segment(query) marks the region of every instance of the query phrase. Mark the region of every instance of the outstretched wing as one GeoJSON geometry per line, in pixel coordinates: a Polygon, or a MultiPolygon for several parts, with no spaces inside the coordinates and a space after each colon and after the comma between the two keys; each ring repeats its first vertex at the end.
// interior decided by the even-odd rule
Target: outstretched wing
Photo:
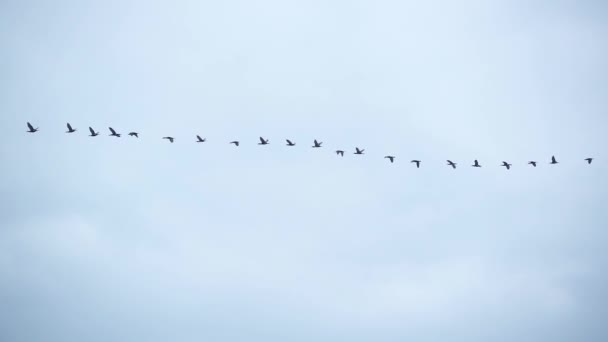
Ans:
{"type": "Polygon", "coordinates": [[[115,130],[111,127],[109,127],[109,129],[113,135],[116,135],[117,134],[115,130]]]}
{"type": "Polygon", "coordinates": [[[92,135],[96,134],[95,133],[95,131],[91,128],[93,127],[89,127],[89,130],[92,135]]]}
{"type": "Polygon", "coordinates": [[[31,123],[27,122],[27,125],[29,129],[33,131],[34,129],[34,128],[31,123]]]}
{"type": "Polygon", "coordinates": [[[67,127],[69,131],[72,131],[73,129],[71,125],[69,124],[71,123],[67,123],[67,127]]]}

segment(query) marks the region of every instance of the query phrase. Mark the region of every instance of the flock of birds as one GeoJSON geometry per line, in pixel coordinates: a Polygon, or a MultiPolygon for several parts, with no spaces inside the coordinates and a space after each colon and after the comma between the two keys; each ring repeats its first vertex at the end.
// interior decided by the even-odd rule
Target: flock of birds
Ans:
{"type": "MultiPolygon", "coordinates": [[[[38,127],[35,128],[30,122],[27,122],[28,129],[27,133],[35,133],[39,131],[38,127]]],[[[115,129],[109,126],[110,136],[120,138],[121,134],[117,133],[115,129]]],[[[77,131],[70,123],[67,123],[67,130],[65,133],[71,134],[77,131]]],[[[258,145],[268,145],[270,141],[260,136],[258,145]]],[[[90,137],[95,137],[101,134],[89,126],[90,137]]],[[[313,142],[312,148],[321,148],[323,143],[315,139],[313,142]]],[[[509,171],[513,165],[505,161],[504,160],[500,166],[504,167],[509,171]]],[[[357,147],[356,146],[354,154],[357,155],[363,155],[365,150],[357,147]]],[[[388,155],[383,158],[388,160],[393,164],[397,156],[388,155]]],[[[206,139],[201,137],[200,135],[196,135],[196,143],[202,143],[206,142],[206,139]]],[[[455,170],[457,166],[457,163],[447,159],[447,165],[452,167],[455,170]]],[[[472,167],[479,168],[483,167],[478,160],[474,160],[472,167]]],[[[171,143],[174,143],[175,138],[170,136],[161,137],[171,143]]],[[[345,150],[336,150],[335,154],[344,158],[345,150]]],[[[412,160],[411,163],[415,164],[418,169],[421,165],[421,160],[412,160]]],[[[286,145],[292,147],[297,144],[286,138],[286,145]]],[[[132,137],[139,138],[139,132],[131,132],[127,134],[132,137]]],[[[559,163],[553,155],[549,164],[554,165],[559,163]]],[[[537,168],[538,161],[529,161],[527,164],[537,168]]],[[[232,141],[228,144],[232,144],[237,147],[241,144],[239,141],[232,141]]],[[[587,162],[587,164],[591,164],[594,158],[587,158],[583,160],[587,162]]]]}

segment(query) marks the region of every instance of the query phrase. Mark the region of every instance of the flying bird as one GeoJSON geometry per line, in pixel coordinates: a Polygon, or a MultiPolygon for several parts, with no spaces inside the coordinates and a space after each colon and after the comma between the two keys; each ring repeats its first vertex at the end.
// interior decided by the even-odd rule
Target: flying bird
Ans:
{"type": "Polygon", "coordinates": [[[38,128],[34,128],[32,124],[28,122],[27,121],[28,131],[26,132],[30,133],[34,133],[38,131],[40,129],[38,128]]]}
{"type": "Polygon", "coordinates": [[[451,166],[453,169],[456,169],[456,166],[457,164],[449,160],[447,160],[447,165],[451,166]]]}
{"type": "Polygon", "coordinates": [[[232,144],[233,144],[238,147],[239,145],[239,141],[233,141],[229,143],[232,144]]]}
{"type": "Polygon", "coordinates": [[[197,135],[197,141],[195,142],[200,143],[207,141],[206,140],[206,139],[201,138],[200,135],[197,135]]]}
{"type": "Polygon", "coordinates": [[[558,162],[556,160],[555,156],[552,156],[552,159],[550,164],[558,164],[558,162]]]}
{"type": "Polygon", "coordinates": [[[111,132],[112,133],[108,136],[121,137],[121,134],[116,133],[116,131],[111,127],[109,127],[109,129],[111,132]]]}
{"type": "Polygon", "coordinates": [[[259,145],[267,145],[269,144],[269,140],[267,138],[266,141],[263,137],[259,137],[260,141],[258,144],[259,145]]]}
{"type": "Polygon", "coordinates": [[[415,163],[417,168],[420,168],[421,161],[419,160],[412,160],[411,163],[415,163]]]}
{"type": "Polygon", "coordinates": [[[318,142],[315,138],[314,143],[315,144],[311,147],[316,148],[320,148],[323,146],[321,146],[323,142],[318,142]]]}
{"type": "Polygon", "coordinates": [[[67,130],[66,133],[73,133],[77,131],[76,129],[73,129],[71,125],[69,124],[71,123],[67,123],[68,132],[67,130]]]}
{"type": "Polygon", "coordinates": [[[139,136],[138,137],[138,132],[131,132],[127,135],[138,138],[139,136]]]}
{"type": "Polygon", "coordinates": [[[505,168],[508,170],[511,168],[512,164],[510,164],[505,161],[504,160],[501,166],[507,167],[505,168]]]}
{"type": "Polygon", "coordinates": [[[353,154],[359,155],[363,155],[365,150],[363,149],[359,149],[357,146],[356,148],[356,152],[353,154]]]}
{"type": "Polygon", "coordinates": [[[389,159],[391,163],[393,163],[395,158],[397,157],[394,156],[386,156],[383,158],[388,159],[389,159]]]}
{"type": "Polygon", "coordinates": [[[164,137],[161,139],[165,139],[170,141],[170,143],[173,143],[175,138],[173,137],[172,137],[166,136],[168,137],[164,137]]]}
{"type": "Polygon", "coordinates": [[[593,160],[593,158],[586,158],[585,161],[587,161],[588,164],[591,164],[593,160]]]}
{"type": "Polygon", "coordinates": [[[336,154],[343,157],[344,155],[344,151],[342,150],[338,150],[337,149],[336,154]]]}
{"type": "Polygon", "coordinates": [[[288,146],[294,146],[297,145],[288,139],[286,139],[287,145],[288,146]]]}
{"type": "Polygon", "coordinates": [[[474,165],[473,163],[472,167],[480,168],[483,167],[479,164],[478,160],[474,160],[474,165]]]}
{"type": "Polygon", "coordinates": [[[89,130],[91,134],[88,136],[93,137],[95,137],[99,135],[99,132],[95,132],[95,130],[91,127],[89,127],[89,130]]]}
{"type": "Polygon", "coordinates": [[[528,164],[534,166],[532,167],[536,167],[537,166],[537,162],[535,161],[529,161],[528,164]]]}

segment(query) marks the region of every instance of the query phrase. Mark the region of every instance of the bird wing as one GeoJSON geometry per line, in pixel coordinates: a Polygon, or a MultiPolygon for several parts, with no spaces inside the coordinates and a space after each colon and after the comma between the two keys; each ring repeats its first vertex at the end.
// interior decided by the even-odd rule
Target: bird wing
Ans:
{"type": "Polygon", "coordinates": [[[91,134],[95,134],[94,129],[93,131],[92,127],[89,127],[89,130],[91,134]]]}
{"type": "Polygon", "coordinates": [[[552,158],[552,162],[554,162],[555,164],[556,160],[556,159],[553,155],[552,158]]]}
{"type": "Polygon", "coordinates": [[[286,142],[289,144],[294,144],[288,139],[286,139],[286,142]]]}
{"type": "Polygon", "coordinates": [[[27,125],[30,130],[34,130],[34,128],[31,123],[27,122],[27,125]]]}
{"type": "Polygon", "coordinates": [[[115,135],[116,134],[117,134],[115,130],[111,127],[109,127],[109,129],[111,132],[111,133],[115,135]]]}

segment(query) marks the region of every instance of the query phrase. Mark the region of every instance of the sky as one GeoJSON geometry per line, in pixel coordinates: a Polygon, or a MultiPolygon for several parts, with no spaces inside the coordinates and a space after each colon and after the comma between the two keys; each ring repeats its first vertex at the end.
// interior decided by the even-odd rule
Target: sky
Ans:
{"type": "Polygon", "coordinates": [[[0,206],[0,341],[378,341],[606,341],[608,305],[607,160],[608,95],[608,5],[601,1],[508,1],[504,0],[422,1],[358,0],[160,1],[4,1],[0,2],[0,206]],[[107,137],[109,125],[124,134],[121,138],[107,137]],[[28,120],[41,130],[35,134],[26,133],[28,120]],[[102,133],[96,138],[87,137],[89,125],[102,133]],[[270,139],[269,146],[257,146],[259,135],[270,139]],[[322,149],[311,149],[313,138],[324,142],[322,149]],[[456,171],[446,166],[446,158],[459,163],[456,171]],[[354,147],[366,148],[364,156],[353,156],[354,147]],[[422,159],[420,170],[409,164],[410,159],[422,159]],[[208,139],[203,145],[194,143],[197,133],[208,139]],[[65,135],[67,121],[79,131],[65,135]],[[388,154],[397,156],[394,165],[382,158],[388,154]],[[499,166],[504,160],[514,164],[510,171],[499,166]],[[479,169],[469,167],[475,158],[484,166],[479,169]],[[295,147],[284,146],[286,137],[297,142],[295,147]],[[347,151],[343,159],[333,154],[336,149],[347,151]],[[126,136],[131,130],[141,133],[139,139],[126,136]],[[174,145],[160,138],[174,135],[174,145]],[[561,164],[548,165],[553,154],[561,164]],[[537,169],[525,164],[537,159],[537,169]],[[240,139],[240,148],[227,144],[240,139]]]}

